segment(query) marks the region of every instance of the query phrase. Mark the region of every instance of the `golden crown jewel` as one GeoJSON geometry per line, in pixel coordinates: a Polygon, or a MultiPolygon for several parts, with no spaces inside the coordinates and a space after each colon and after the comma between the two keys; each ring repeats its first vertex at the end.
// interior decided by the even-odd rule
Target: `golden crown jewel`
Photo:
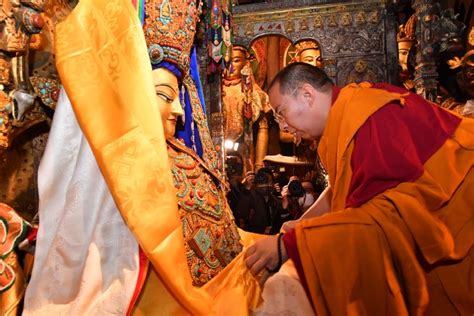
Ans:
{"type": "Polygon", "coordinates": [[[250,61],[252,61],[256,60],[256,56],[250,51],[245,46],[237,44],[234,44],[232,47],[233,50],[237,50],[242,52],[245,54],[245,58],[250,61]]]}
{"type": "Polygon", "coordinates": [[[305,41],[301,41],[295,44],[295,49],[296,47],[297,54],[299,54],[303,51],[309,49],[319,49],[319,46],[317,42],[311,40],[307,40],[305,41]]]}
{"type": "Polygon", "coordinates": [[[190,54],[196,29],[197,22],[201,13],[201,3],[194,0],[145,0],[145,15],[143,28],[148,49],[150,60],[154,67],[164,61],[177,65],[184,75],[189,71],[190,59],[190,54]]]}
{"type": "Polygon", "coordinates": [[[397,42],[404,42],[408,41],[411,42],[414,40],[415,36],[416,16],[414,13],[407,21],[406,23],[399,26],[399,30],[397,34],[397,42]]]}

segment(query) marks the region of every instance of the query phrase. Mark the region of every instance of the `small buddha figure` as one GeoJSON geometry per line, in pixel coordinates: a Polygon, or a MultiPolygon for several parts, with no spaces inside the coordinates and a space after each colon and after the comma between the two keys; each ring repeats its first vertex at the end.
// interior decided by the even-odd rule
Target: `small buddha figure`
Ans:
{"type": "Polygon", "coordinates": [[[352,17],[351,13],[345,12],[341,17],[341,25],[344,26],[350,26],[352,23],[352,17]]]}
{"type": "Polygon", "coordinates": [[[366,19],[367,19],[365,11],[360,11],[355,14],[355,21],[358,26],[362,25],[366,23],[366,19]]]}
{"type": "Polygon", "coordinates": [[[353,69],[349,74],[347,79],[348,83],[354,83],[352,82],[358,83],[363,81],[376,82],[377,80],[377,76],[373,71],[369,69],[367,63],[362,59],[358,59],[355,63],[353,69]]]}
{"type": "Polygon", "coordinates": [[[254,170],[253,165],[257,169],[263,167],[263,160],[267,152],[268,144],[268,125],[265,113],[269,113],[270,109],[268,96],[255,82],[250,65],[251,58],[250,54],[246,48],[242,46],[234,45],[232,52],[231,66],[229,71],[225,75],[223,82],[224,131],[224,136],[226,140],[242,143],[239,147],[239,152],[243,153],[243,157],[249,158],[244,161],[244,171],[254,170]],[[254,127],[257,131],[257,139],[253,142],[253,131],[254,127]]]}
{"type": "Polygon", "coordinates": [[[317,28],[322,28],[323,26],[323,19],[321,15],[316,15],[314,19],[314,27],[317,28]]]}
{"type": "Polygon", "coordinates": [[[306,41],[301,41],[295,44],[296,51],[295,60],[296,61],[307,63],[319,68],[323,67],[322,66],[322,62],[321,53],[319,45],[316,41],[310,40],[304,40],[306,41]]]}
{"type": "Polygon", "coordinates": [[[458,98],[451,97],[445,100],[441,104],[441,106],[465,116],[474,117],[474,27],[472,27],[468,36],[468,49],[465,55],[461,58],[456,57],[449,61],[448,62],[451,69],[459,69],[456,78],[457,83],[462,93],[458,98]]]}
{"type": "Polygon", "coordinates": [[[414,41],[414,32],[415,28],[416,16],[412,15],[409,19],[404,25],[400,25],[399,30],[397,34],[398,52],[398,56],[400,69],[400,78],[403,84],[406,89],[410,90],[414,89],[413,75],[413,71],[411,71],[409,64],[409,58],[410,54],[414,41]]]}

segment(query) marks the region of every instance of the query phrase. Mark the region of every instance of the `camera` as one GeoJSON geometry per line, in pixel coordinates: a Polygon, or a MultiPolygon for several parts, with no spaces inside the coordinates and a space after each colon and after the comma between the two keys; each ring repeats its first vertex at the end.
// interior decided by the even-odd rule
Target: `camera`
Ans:
{"type": "Polygon", "coordinates": [[[273,176],[272,175],[271,170],[267,168],[263,168],[259,169],[255,176],[254,181],[255,184],[264,184],[268,182],[268,178],[273,176]]]}
{"type": "Polygon", "coordinates": [[[236,176],[241,176],[243,172],[243,164],[239,161],[238,157],[232,156],[231,156],[227,158],[226,163],[226,172],[229,177],[236,176]]]}
{"type": "Polygon", "coordinates": [[[291,180],[288,184],[288,194],[289,196],[297,198],[302,197],[305,195],[305,190],[299,180],[291,180]]]}

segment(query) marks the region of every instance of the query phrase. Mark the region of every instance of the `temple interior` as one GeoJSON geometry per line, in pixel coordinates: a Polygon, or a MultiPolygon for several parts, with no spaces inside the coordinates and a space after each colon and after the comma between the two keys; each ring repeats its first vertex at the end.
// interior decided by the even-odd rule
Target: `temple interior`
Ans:
{"type": "MultiPolygon", "coordinates": [[[[146,42],[152,68],[168,57],[164,44],[178,51],[185,45],[188,59],[162,75],[153,75],[156,94],[167,102],[178,99],[174,126],[168,139],[166,118],[156,126],[164,126],[157,142],[169,154],[148,173],[161,173],[163,164],[171,166],[165,180],[177,194],[177,212],[175,201],[133,203],[145,208],[174,202],[175,222],[162,214],[137,221],[127,210],[132,203],[122,200],[121,193],[150,189],[150,184],[131,189],[117,180],[125,169],[107,167],[110,152],[136,152],[144,158],[150,151],[135,148],[111,149],[99,140],[108,136],[108,123],[123,126],[122,136],[131,121],[114,114],[101,121],[97,117],[108,111],[99,109],[106,89],[118,91],[113,100],[123,100],[124,93],[137,94],[136,100],[146,100],[135,90],[143,67],[131,57],[123,64],[115,51],[102,51],[91,65],[77,58],[74,65],[66,62],[87,49],[79,49],[83,43],[99,43],[116,29],[111,21],[110,31],[98,15],[92,15],[76,30],[72,29],[74,12],[94,0],[0,0],[0,28],[0,217],[3,229],[0,233],[3,253],[0,258],[0,315],[118,314],[162,315],[202,314],[206,300],[196,288],[204,288],[218,307],[211,314],[222,315],[226,310],[221,287],[232,282],[230,275],[247,280],[235,261],[246,248],[245,233],[277,236],[287,221],[297,220],[325,191],[333,179],[318,154],[319,139],[309,139],[282,127],[282,118],[270,101],[269,92],[273,80],[282,69],[296,63],[306,63],[324,71],[336,87],[365,83],[387,83],[407,90],[458,117],[474,118],[474,3],[470,0],[271,0],[264,1],[228,0],[185,1],[194,19],[183,17],[185,27],[173,24],[184,14],[174,0],[113,0],[107,5],[118,8],[126,1],[128,11],[136,8],[144,30],[135,43],[146,42]],[[128,291],[123,300],[132,302],[115,313],[96,309],[91,298],[74,287],[65,297],[41,294],[49,291],[35,276],[55,264],[47,251],[38,256],[37,236],[60,234],[54,226],[66,219],[65,215],[55,222],[44,219],[54,195],[64,196],[64,211],[73,203],[69,186],[65,164],[71,157],[73,139],[53,146],[51,133],[57,106],[67,93],[73,108],[67,117],[76,115],[84,142],[90,145],[100,171],[84,177],[76,195],[78,200],[92,199],[82,186],[110,188],[111,210],[131,233],[130,242],[149,263],[140,284],[128,291]],[[163,252],[174,243],[182,243],[172,249],[181,253],[185,275],[176,282],[161,269],[172,263],[162,263],[163,252]],[[143,237],[135,228],[155,221],[169,222],[171,226],[150,228],[143,237]],[[125,83],[113,76],[134,67],[138,70],[125,83]],[[68,75],[77,70],[77,75],[88,72],[92,80],[82,88],[80,79],[68,75]],[[153,307],[155,289],[163,292],[160,308],[153,307]],[[90,104],[84,114],[79,106],[88,96],[90,104]],[[157,83],[156,78],[165,78],[172,72],[171,83],[157,83]],[[179,242],[170,237],[165,243],[160,230],[171,236],[179,235],[179,242]],[[73,302],[77,297],[89,297],[90,301],[73,302]],[[149,241],[146,234],[156,234],[157,240],[149,241]],[[96,81],[103,73],[113,78],[96,81]],[[47,162],[54,151],[62,154],[47,162]],[[166,34],[177,35],[161,43],[166,34]],[[97,39],[82,40],[91,34],[97,39]],[[187,26],[198,20],[196,27],[187,26]]],[[[249,310],[256,315],[274,315],[292,308],[295,315],[312,314],[317,308],[306,301],[307,288],[290,282],[282,276],[282,281],[275,276],[261,292],[245,282],[249,310]],[[259,306],[257,297],[283,295],[270,290],[285,286],[300,296],[280,309],[269,299],[259,306]]],[[[68,260],[66,253],[58,249],[59,262],[90,262],[79,258],[68,260]]],[[[88,226],[89,212],[75,219],[88,226]]],[[[231,314],[246,315],[245,308],[235,307],[231,314]]],[[[91,250],[71,247],[71,252],[84,253],[91,250]]],[[[288,269],[291,280],[298,279],[295,270],[288,269]]],[[[165,192],[168,187],[160,184],[157,191],[165,192]]],[[[69,124],[60,135],[68,137],[69,124]]],[[[94,209],[85,203],[78,210],[94,209]]],[[[67,282],[80,284],[80,279],[71,278],[67,282]]],[[[156,109],[143,107],[155,116],[156,109]]],[[[129,282],[125,273],[120,282],[129,282]]],[[[123,271],[134,270],[123,265],[123,271]]]]}

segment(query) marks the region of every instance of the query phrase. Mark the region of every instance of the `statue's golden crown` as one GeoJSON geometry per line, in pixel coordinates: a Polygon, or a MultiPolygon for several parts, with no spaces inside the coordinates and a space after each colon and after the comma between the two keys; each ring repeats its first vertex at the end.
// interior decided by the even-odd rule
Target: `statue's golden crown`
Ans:
{"type": "Polygon", "coordinates": [[[413,14],[407,21],[406,23],[399,26],[399,30],[397,34],[397,42],[411,42],[414,40],[415,36],[416,19],[416,15],[413,14]]]}
{"type": "Polygon", "coordinates": [[[309,49],[319,49],[319,46],[317,42],[311,40],[307,40],[305,41],[301,41],[295,44],[295,49],[296,47],[297,54],[299,54],[303,51],[309,49]]]}
{"type": "Polygon", "coordinates": [[[187,73],[189,69],[191,48],[196,31],[196,27],[201,11],[201,2],[196,3],[196,0],[145,0],[145,16],[143,28],[147,44],[150,60],[153,66],[165,61],[177,65],[183,73],[183,75],[187,73]]]}

